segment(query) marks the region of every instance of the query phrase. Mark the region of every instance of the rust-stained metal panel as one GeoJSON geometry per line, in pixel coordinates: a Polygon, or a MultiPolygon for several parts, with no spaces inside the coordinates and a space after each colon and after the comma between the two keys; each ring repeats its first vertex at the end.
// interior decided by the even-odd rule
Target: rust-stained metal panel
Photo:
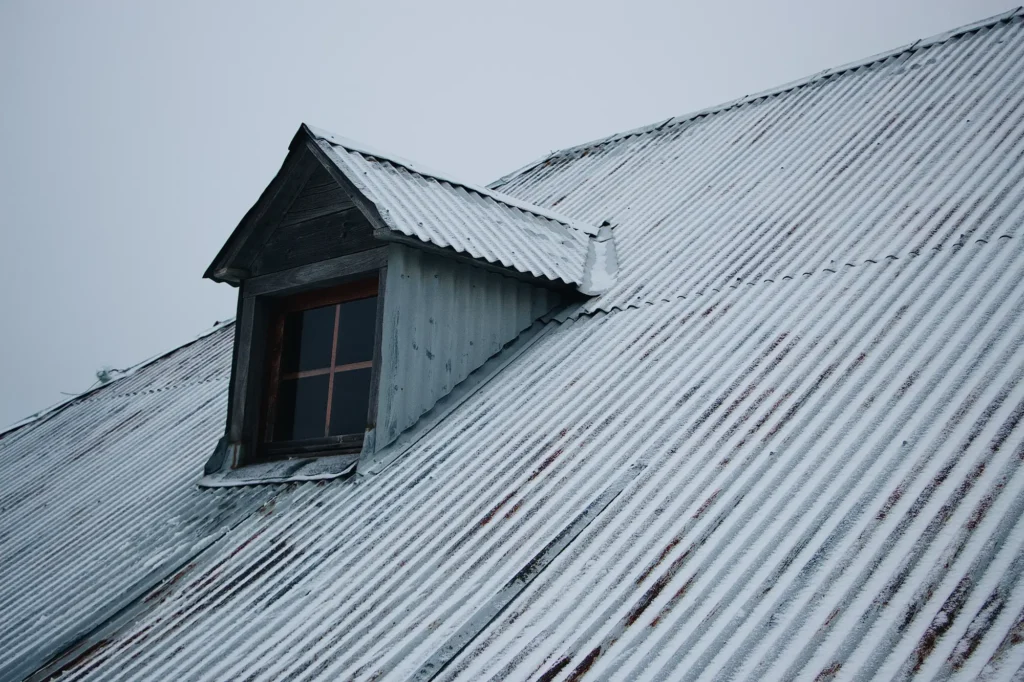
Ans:
{"type": "Polygon", "coordinates": [[[442,679],[567,679],[576,672],[617,679],[742,679],[889,676],[903,670],[969,679],[986,666],[1020,665],[1024,652],[1011,635],[1024,608],[1020,555],[1024,549],[1024,282],[1024,239],[1015,237],[828,273],[584,317],[558,325],[391,466],[376,476],[325,485],[305,484],[279,496],[271,513],[250,517],[221,544],[71,678],[407,679],[415,673],[631,465],[640,473],[536,579],[442,671],[442,679]]]}
{"type": "MultiPolygon", "coordinates": [[[[1024,667],[1024,169],[1023,24],[1015,14],[773,94],[554,157],[508,180],[503,190],[587,221],[613,221],[620,266],[617,285],[544,334],[380,473],[332,483],[291,485],[196,557],[190,569],[153,594],[130,624],[97,635],[96,644],[65,669],[65,679],[440,679],[644,680],[883,679],[1008,679],[1024,667]],[[519,574],[531,580],[506,603],[502,598],[519,574]],[[637,472],[612,499],[601,497],[629,471],[637,472]]],[[[190,499],[192,482],[180,481],[165,494],[190,499]]],[[[33,437],[45,420],[0,439],[33,437]]],[[[229,335],[217,336],[226,372],[229,335]]]]}

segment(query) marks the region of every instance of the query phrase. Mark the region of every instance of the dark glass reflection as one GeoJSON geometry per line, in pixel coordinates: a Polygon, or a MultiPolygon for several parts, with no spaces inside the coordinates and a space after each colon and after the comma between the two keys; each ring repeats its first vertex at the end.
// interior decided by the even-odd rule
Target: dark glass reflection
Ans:
{"type": "Polygon", "coordinates": [[[362,434],[366,429],[371,376],[372,370],[367,368],[356,370],[337,372],[335,376],[331,412],[330,435],[362,434]]]}
{"type": "Polygon", "coordinates": [[[339,331],[337,346],[336,365],[343,365],[358,362],[371,361],[373,357],[373,348],[375,329],[377,302],[377,296],[351,301],[340,304],[339,331]]]}
{"type": "Polygon", "coordinates": [[[285,317],[284,342],[281,371],[285,373],[289,373],[329,367],[331,360],[331,346],[334,334],[335,306],[328,306],[320,308],[290,313],[285,317]]]}
{"type": "Polygon", "coordinates": [[[274,441],[299,440],[324,437],[329,379],[328,373],[311,377],[281,381],[276,409],[277,415],[274,431],[274,441]]]}

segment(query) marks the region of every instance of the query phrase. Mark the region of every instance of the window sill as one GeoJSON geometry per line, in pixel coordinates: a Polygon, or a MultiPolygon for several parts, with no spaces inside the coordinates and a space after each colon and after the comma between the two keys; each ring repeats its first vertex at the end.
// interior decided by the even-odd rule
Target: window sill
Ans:
{"type": "Polygon", "coordinates": [[[200,488],[222,488],[264,484],[327,480],[345,477],[354,473],[359,459],[359,453],[299,458],[247,465],[237,468],[220,471],[203,476],[198,482],[200,488]]]}
{"type": "Polygon", "coordinates": [[[319,458],[335,455],[359,454],[363,450],[364,433],[358,434],[287,442],[265,443],[258,448],[257,454],[262,458],[254,460],[253,464],[285,460],[289,458],[319,458]]]}

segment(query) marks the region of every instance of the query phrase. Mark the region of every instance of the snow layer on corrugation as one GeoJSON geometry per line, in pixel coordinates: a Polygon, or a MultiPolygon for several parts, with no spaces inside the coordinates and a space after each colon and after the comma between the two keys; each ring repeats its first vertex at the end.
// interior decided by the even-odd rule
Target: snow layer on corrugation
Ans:
{"type": "MultiPolygon", "coordinates": [[[[904,263],[882,263],[649,307],[609,317],[631,327],[621,336],[612,329],[583,341],[621,355],[624,347],[647,356],[647,366],[615,371],[598,385],[610,395],[609,406],[593,417],[607,427],[600,456],[649,464],[637,480],[449,671],[469,679],[534,677],[554,670],[553,680],[585,672],[594,679],[900,679],[916,675],[971,679],[985,664],[1018,666],[1023,659],[1014,636],[1024,615],[1024,469],[1024,295],[1022,242],[1016,238],[923,255],[904,263]]],[[[561,466],[581,469],[570,487],[602,473],[574,451],[561,466]]]]}
{"type": "Polygon", "coordinates": [[[555,156],[500,186],[504,192],[591,223],[613,222],[621,274],[615,287],[589,304],[590,310],[609,310],[672,296],[713,290],[738,283],[748,285],[916,253],[966,240],[995,238],[1014,203],[987,210],[991,200],[1020,186],[1024,169],[1021,159],[1024,112],[1024,48],[1020,16],[1016,19],[806,84],[794,90],[629,137],[555,156]]]}
{"type": "Polygon", "coordinates": [[[1006,679],[1024,666],[1024,262],[1021,95],[1024,31],[1017,19],[754,103],[554,161],[509,182],[510,190],[591,222],[611,219],[619,247],[621,282],[586,314],[557,325],[378,476],[287,488],[208,550],[176,581],[154,595],[138,618],[70,668],[68,679],[406,679],[633,464],[644,466],[634,480],[442,674],[446,679],[1006,679]]]}
{"type": "Polygon", "coordinates": [[[200,492],[194,484],[223,429],[232,329],[229,325],[113,383],[0,437],[0,679],[19,679],[39,666],[46,658],[113,613],[110,608],[138,597],[249,513],[271,491],[259,490],[233,494],[200,492]]]}
{"type": "Polygon", "coordinates": [[[969,680],[986,665],[1003,672],[1024,662],[1017,632],[1024,617],[1024,467],[1024,240],[1017,236],[911,257],[582,317],[554,329],[389,469],[356,482],[301,485],[243,524],[157,600],[146,614],[72,672],[69,679],[404,679],[632,463],[646,466],[621,495],[444,673],[450,679],[564,678],[586,668],[595,679],[808,679],[824,671],[842,680],[893,676],[906,671],[969,680]]]}
{"type": "Polygon", "coordinates": [[[583,283],[589,236],[587,232],[546,216],[501,201],[489,190],[476,190],[412,171],[401,165],[340,146],[332,144],[333,160],[346,175],[376,206],[383,219],[391,229],[439,247],[446,248],[539,277],[574,285],[583,283]]]}

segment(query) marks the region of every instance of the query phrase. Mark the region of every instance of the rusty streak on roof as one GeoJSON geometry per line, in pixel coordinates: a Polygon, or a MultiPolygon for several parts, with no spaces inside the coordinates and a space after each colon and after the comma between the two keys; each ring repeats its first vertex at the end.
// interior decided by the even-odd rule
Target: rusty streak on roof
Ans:
{"type": "Polygon", "coordinates": [[[380,472],[343,481],[211,492],[194,487],[222,426],[231,335],[227,328],[1,438],[0,624],[0,660],[41,663],[56,650],[30,646],[68,640],[94,609],[139,580],[146,562],[190,567],[138,601],[130,621],[98,630],[60,669],[66,679],[408,679],[434,660],[434,679],[652,680],[869,679],[1006,679],[1024,671],[1024,233],[1024,17],[1016,13],[723,109],[561,153],[504,181],[503,192],[585,222],[614,221],[620,268],[617,284],[564,317],[380,472]],[[539,568],[507,604],[495,599],[528,566],[539,568]],[[557,540],[587,509],[599,509],[563,547],[557,540]],[[625,472],[636,472],[605,505],[594,505],[625,472]]]}

